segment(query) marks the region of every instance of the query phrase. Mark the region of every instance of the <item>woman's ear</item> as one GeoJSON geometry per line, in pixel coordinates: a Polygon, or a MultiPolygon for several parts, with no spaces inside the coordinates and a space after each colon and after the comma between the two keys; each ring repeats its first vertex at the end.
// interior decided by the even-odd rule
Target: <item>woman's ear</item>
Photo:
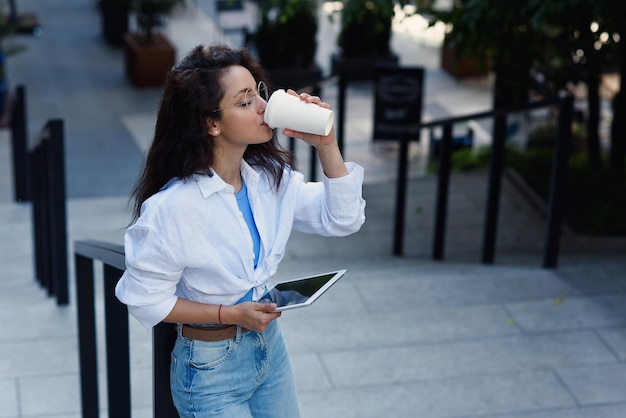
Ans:
{"type": "Polygon", "coordinates": [[[214,137],[218,136],[221,132],[219,125],[216,121],[210,118],[207,118],[207,127],[209,135],[210,135],[214,137]]]}

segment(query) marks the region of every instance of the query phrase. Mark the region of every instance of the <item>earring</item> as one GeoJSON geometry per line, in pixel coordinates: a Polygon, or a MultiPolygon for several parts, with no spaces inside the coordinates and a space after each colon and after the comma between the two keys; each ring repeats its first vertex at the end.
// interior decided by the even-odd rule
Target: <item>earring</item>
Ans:
{"type": "Polygon", "coordinates": [[[213,132],[214,135],[218,135],[219,134],[219,130],[215,129],[213,132]]]}

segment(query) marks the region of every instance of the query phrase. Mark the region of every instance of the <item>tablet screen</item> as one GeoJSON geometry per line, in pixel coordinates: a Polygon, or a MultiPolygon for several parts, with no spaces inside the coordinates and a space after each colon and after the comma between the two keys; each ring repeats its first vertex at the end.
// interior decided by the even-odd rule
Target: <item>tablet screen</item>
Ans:
{"type": "Polygon", "coordinates": [[[276,310],[279,311],[301,307],[308,306],[312,303],[343,275],[344,275],[346,270],[337,271],[281,282],[271,289],[260,301],[275,302],[278,306],[276,310]]]}

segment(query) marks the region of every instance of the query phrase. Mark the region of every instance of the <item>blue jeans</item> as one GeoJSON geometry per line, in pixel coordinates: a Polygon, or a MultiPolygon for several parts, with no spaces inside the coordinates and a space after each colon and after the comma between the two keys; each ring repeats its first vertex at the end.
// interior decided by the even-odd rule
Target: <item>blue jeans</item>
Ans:
{"type": "Polygon", "coordinates": [[[286,346],[279,324],[275,319],[263,333],[252,332],[238,333],[236,338],[215,342],[204,342],[183,337],[179,332],[172,354],[170,376],[173,401],[180,417],[197,418],[214,417],[231,418],[296,418],[300,416],[294,380],[286,346]]]}

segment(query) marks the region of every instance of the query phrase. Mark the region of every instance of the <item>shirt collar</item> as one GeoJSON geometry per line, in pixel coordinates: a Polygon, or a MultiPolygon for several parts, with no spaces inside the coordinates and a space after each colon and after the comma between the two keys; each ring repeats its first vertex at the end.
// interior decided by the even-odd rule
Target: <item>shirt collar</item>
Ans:
{"type": "MultiPolygon", "coordinates": [[[[231,185],[225,182],[218,174],[213,171],[213,175],[209,176],[204,174],[197,174],[193,176],[193,179],[197,184],[204,199],[215,193],[222,191],[229,191],[234,194],[234,190],[231,185]]],[[[241,171],[243,179],[249,189],[254,189],[258,183],[260,176],[245,160],[242,160],[241,167],[241,171]]]]}

